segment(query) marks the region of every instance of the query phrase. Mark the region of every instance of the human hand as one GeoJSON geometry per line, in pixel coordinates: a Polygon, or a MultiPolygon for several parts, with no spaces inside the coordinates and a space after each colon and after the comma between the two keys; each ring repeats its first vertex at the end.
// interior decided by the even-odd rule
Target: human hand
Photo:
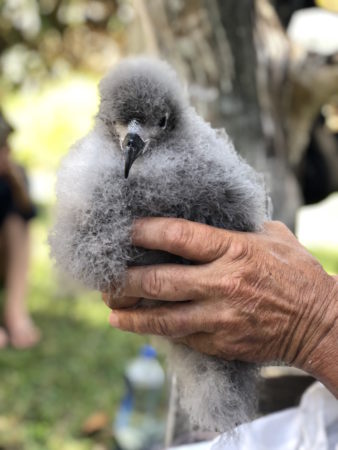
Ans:
{"type": "MultiPolygon", "coordinates": [[[[201,352],[227,359],[236,359],[255,362],[283,361],[309,371],[316,375],[322,364],[322,354],[329,352],[337,354],[335,321],[337,317],[338,284],[300,244],[292,233],[283,224],[276,222],[266,223],[263,231],[259,233],[243,233],[223,230],[200,224],[177,219],[150,218],[138,220],[134,226],[133,244],[140,247],[167,251],[198,263],[192,266],[166,265],[129,268],[122,298],[113,300],[122,305],[137,302],[139,298],[164,300],[164,305],[133,309],[113,310],[110,319],[112,325],[132,332],[163,335],[183,343],[201,352]]],[[[112,298],[106,295],[104,300],[113,307],[112,298]]]]}

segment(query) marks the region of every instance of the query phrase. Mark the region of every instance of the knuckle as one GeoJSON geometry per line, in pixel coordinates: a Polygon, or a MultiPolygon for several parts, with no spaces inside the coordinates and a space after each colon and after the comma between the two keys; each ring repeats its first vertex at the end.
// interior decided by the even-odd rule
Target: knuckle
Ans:
{"type": "Polygon", "coordinates": [[[243,260],[241,259],[249,258],[251,255],[250,247],[248,241],[243,239],[234,239],[229,247],[228,252],[229,257],[234,261],[243,260]]]}
{"type": "Polygon", "coordinates": [[[227,294],[228,288],[228,282],[227,277],[222,274],[215,274],[215,275],[204,280],[204,285],[203,283],[202,289],[207,295],[208,297],[212,297],[217,298],[222,297],[227,294]]]}
{"type": "Polygon", "coordinates": [[[214,258],[214,259],[218,259],[220,257],[227,251],[229,247],[231,242],[231,238],[227,236],[227,239],[223,239],[218,232],[219,230],[216,231],[211,235],[210,246],[211,252],[214,258]]]}
{"type": "Polygon", "coordinates": [[[284,234],[293,235],[293,234],[289,229],[283,222],[279,221],[272,221],[271,224],[271,228],[279,232],[284,234]]]}
{"type": "Polygon", "coordinates": [[[217,311],[217,313],[215,314],[207,325],[206,330],[210,333],[216,333],[223,330],[227,322],[223,320],[222,314],[217,311]]]}
{"type": "Polygon", "coordinates": [[[121,317],[120,321],[120,327],[122,330],[131,332],[139,334],[144,334],[149,333],[149,325],[144,319],[141,315],[140,313],[136,313],[132,314],[127,313],[121,317]]]}
{"type": "Polygon", "coordinates": [[[171,222],[163,232],[163,240],[167,242],[170,247],[177,248],[185,248],[191,239],[191,230],[188,226],[186,221],[178,219],[172,223],[171,222]]]}
{"type": "Polygon", "coordinates": [[[201,297],[213,298],[217,298],[222,297],[226,294],[227,290],[228,282],[228,277],[222,272],[218,271],[206,277],[205,277],[199,281],[201,293],[201,297]]]}
{"type": "Polygon", "coordinates": [[[272,225],[277,228],[286,230],[287,228],[284,223],[278,220],[274,220],[276,221],[272,221],[272,225]]]}
{"type": "Polygon", "coordinates": [[[134,320],[133,317],[128,316],[124,315],[120,315],[119,318],[119,327],[121,330],[135,332],[139,332],[137,324],[137,321],[134,320]]]}
{"type": "Polygon", "coordinates": [[[146,271],[141,279],[141,289],[144,294],[145,298],[158,298],[162,292],[163,284],[162,279],[160,275],[158,270],[154,268],[146,271]]]}
{"type": "Polygon", "coordinates": [[[152,320],[151,328],[156,335],[169,336],[170,334],[170,328],[167,319],[163,317],[154,317],[152,320]]]}
{"type": "Polygon", "coordinates": [[[231,276],[227,277],[224,277],[220,280],[220,284],[219,289],[221,289],[222,293],[230,297],[236,296],[237,293],[239,293],[241,285],[241,278],[236,276],[231,276]]]}

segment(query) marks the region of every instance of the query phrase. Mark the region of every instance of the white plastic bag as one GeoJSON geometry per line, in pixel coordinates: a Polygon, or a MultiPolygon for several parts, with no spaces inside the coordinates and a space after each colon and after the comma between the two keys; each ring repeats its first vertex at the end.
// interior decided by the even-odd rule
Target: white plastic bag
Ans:
{"type": "Polygon", "coordinates": [[[305,391],[298,407],[288,409],[259,418],[250,423],[239,426],[234,437],[224,433],[214,441],[179,447],[171,450],[338,450],[338,400],[320,383],[316,382],[305,391]]]}

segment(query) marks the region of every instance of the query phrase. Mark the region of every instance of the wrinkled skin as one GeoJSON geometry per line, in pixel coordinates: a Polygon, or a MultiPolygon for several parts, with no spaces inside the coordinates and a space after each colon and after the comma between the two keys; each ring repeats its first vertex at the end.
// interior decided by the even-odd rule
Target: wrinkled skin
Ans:
{"type": "Polygon", "coordinates": [[[102,295],[105,301],[112,309],[110,320],[111,325],[120,329],[143,334],[163,335],[188,346],[200,352],[230,360],[236,359],[251,362],[264,362],[281,361],[308,371],[325,384],[338,397],[338,319],[338,278],[329,276],[320,265],[301,245],[293,234],[280,222],[267,222],[261,233],[246,233],[223,230],[179,219],[148,218],[136,221],[134,225],[133,244],[139,247],[166,251],[196,262],[196,265],[186,266],[172,264],[129,268],[123,293],[117,298],[112,293],[102,295]],[[140,298],[165,300],[163,306],[133,308],[140,298]],[[116,309],[117,305],[124,309],[116,309]]]}

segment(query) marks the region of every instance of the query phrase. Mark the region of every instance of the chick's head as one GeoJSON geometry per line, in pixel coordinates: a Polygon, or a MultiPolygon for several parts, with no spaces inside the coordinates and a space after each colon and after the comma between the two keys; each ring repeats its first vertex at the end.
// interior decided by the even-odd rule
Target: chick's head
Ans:
{"type": "Polygon", "coordinates": [[[101,99],[98,118],[114,141],[120,147],[125,159],[125,176],[127,179],[132,164],[138,157],[164,143],[175,136],[183,124],[184,111],[187,106],[184,93],[175,73],[167,64],[161,61],[144,58],[134,58],[130,60],[126,60],[109,73],[100,83],[100,95],[101,99]]]}

